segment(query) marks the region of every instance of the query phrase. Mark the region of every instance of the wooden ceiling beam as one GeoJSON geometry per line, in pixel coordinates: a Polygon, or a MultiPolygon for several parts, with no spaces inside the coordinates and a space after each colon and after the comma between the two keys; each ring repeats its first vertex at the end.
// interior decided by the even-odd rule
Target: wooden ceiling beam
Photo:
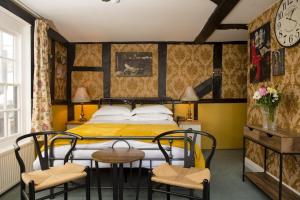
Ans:
{"type": "Polygon", "coordinates": [[[248,28],[247,24],[221,24],[215,29],[222,30],[237,29],[241,29],[248,30],[248,28]]]}
{"type": "Polygon", "coordinates": [[[210,0],[213,2],[218,5],[220,4],[221,0],[210,0]]]}
{"type": "Polygon", "coordinates": [[[220,2],[212,14],[209,18],[205,25],[198,36],[196,38],[194,41],[196,43],[202,43],[206,41],[217,28],[220,25],[223,20],[232,10],[238,3],[241,0],[220,0],[220,2]]]}

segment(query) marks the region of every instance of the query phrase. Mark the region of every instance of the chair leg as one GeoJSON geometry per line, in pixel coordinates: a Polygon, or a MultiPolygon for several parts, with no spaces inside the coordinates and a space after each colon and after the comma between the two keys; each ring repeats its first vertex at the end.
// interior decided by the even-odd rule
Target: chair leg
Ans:
{"type": "Polygon", "coordinates": [[[25,198],[23,194],[23,190],[25,193],[25,184],[21,179],[20,184],[20,200],[25,200],[25,198]]]}
{"type": "MultiPolygon", "coordinates": [[[[194,196],[194,190],[192,188],[189,193],[190,196],[194,196]]],[[[195,198],[190,198],[190,200],[193,200],[195,198]]]]}
{"type": "Polygon", "coordinates": [[[29,200],[35,200],[35,192],[34,183],[32,180],[29,184],[29,200]]]}
{"type": "Polygon", "coordinates": [[[210,185],[209,181],[205,179],[203,182],[203,200],[210,200],[210,185]]]}
{"type": "Polygon", "coordinates": [[[85,171],[87,173],[86,180],[86,184],[85,182],[86,188],[86,200],[90,200],[90,169],[91,168],[87,167],[86,166],[85,171]]]}
{"type": "Polygon", "coordinates": [[[64,200],[67,200],[68,198],[68,183],[65,183],[64,186],[64,200]]]}
{"type": "Polygon", "coordinates": [[[149,170],[148,175],[148,200],[152,200],[152,183],[151,179],[152,175],[152,170],[149,170]]]}
{"type": "MultiPolygon", "coordinates": [[[[170,185],[167,185],[166,188],[167,192],[171,192],[170,191],[170,185]]],[[[166,199],[169,200],[170,200],[170,194],[168,193],[166,195],[166,199]]]]}

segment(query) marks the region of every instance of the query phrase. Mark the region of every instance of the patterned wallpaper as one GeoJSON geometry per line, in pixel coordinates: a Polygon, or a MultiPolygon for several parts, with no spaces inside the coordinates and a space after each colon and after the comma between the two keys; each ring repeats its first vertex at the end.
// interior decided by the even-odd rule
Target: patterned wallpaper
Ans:
{"type": "MultiPolygon", "coordinates": [[[[277,86],[279,90],[283,93],[282,101],[279,106],[277,112],[278,120],[277,118],[279,128],[295,132],[300,134],[300,67],[300,48],[299,44],[291,48],[286,48],[285,55],[285,76],[271,76],[271,81],[259,84],[249,84],[249,76],[248,74],[247,92],[248,98],[247,121],[252,124],[261,124],[261,115],[260,110],[254,107],[254,101],[251,99],[254,92],[261,84],[277,86]]],[[[300,192],[300,157],[292,156],[285,156],[284,161],[284,165],[283,178],[286,183],[300,192]]],[[[278,5],[277,3],[249,24],[249,32],[252,32],[264,24],[270,21],[271,23],[271,50],[276,50],[280,47],[275,37],[274,26],[274,21],[278,5]]],[[[261,147],[250,142],[247,149],[247,157],[262,166],[263,166],[263,150],[261,147]]],[[[268,170],[274,175],[278,176],[278,167],[279,163],[278,156],[272,152],[270,152],[270,157],[268,163],[268,170]]],[[[250,70],[250,64],[247,69],[250,70]]]]}
{"type": "Polygon", "coordinates": [[[98,100],[103,97],[103,73],[101,72],[85,71],[79,72],[81,71],[73,71],[72,74],[72,97],[74,96],[75,92],[78,87],[85,87],[87,90],[92,100],[98,100]]]}
{"type": "Polygon", "coordinates": [[[61,44],[57,42],[55,42],[55,78],[54,89],[55,87],[54,98],[56,100],[67,100],[67,92],[66,88],[67,82],[67,48],[61,44]]]}
{"type": "MultiPolygon", "coordinates": [[[[213,45],[168,45],[167,52],[168,50],[167,59],[167,74],[166,81],[167,79],[166,95],[175,99],[180,99],[180,97],[183,93],[186,87],[191,85],[191,86],[195,87],[212,76],[213,68],[213,45]]],[[[207,95],[206,94],[205,98],[212,98],[212,93],[211,93],[207,95]]]]}
{"type": "Polygon", "coordinates": [[[75,55],[74,66],[78,66],[83,67],[85,66],[90,67],[101,67],[102,65],[102,45],[100,44],[76,44],[75,51],[75,55]]]}
{"type": "Polygon", "coordinates": [[[247,78],[247,45],[225,44],[223,47],[222,58],[223,56],[222,65],[222,98],[247,98],[247,85],[244,83],[247,78]]]}
{"type": "Polygon", "coordinates": [[[158,45],[154,44],[113,44],[111,48],[111,86],[110,90],[111,94],[111,97],[157,97],[158,95],[158,45]],[[152,52],[152,77],[117,77],[116,72],[116,52],[152,52]]]}

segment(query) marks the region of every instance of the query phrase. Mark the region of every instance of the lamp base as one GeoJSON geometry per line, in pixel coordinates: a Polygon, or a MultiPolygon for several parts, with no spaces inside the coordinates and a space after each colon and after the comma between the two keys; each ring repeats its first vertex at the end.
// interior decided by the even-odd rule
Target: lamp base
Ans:
{"type": "Polygon", "coordinates": [[[81,105],[81,111],[80,115],[79,122],[86,122],[87,120],[84,116],[83,103],[81,105]]]}
{"type": "Polygon", "coordinates": [[[187,120],[188,121],[192,121],[193,120],[191,108],[191,103],[189,103],[188,112],[186,121],[187,120]]]}

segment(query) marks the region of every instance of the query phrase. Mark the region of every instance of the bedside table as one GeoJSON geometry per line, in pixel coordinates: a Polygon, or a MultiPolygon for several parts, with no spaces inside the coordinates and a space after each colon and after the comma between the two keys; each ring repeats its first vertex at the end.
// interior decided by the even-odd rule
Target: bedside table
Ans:
{"type": "MultiPolygon", "coordinates": [[[[185,130],[190,128],[197,131],[201,131],[201,126],[200,121],[196,120],[187,120],[183,121],[178,121],[178,124],[180,128],[185,129],[185,130]]],[[[197,144],[200,146],[201,144],[201,135],[198,135],[196,143],[197,144]]]]}
{"type": "Polygon", "coordinates": [[[74,128],[83,124],[84,124],[84,122],[76,121],[78,120],[74,120],[72,121],[68,121],[66,124],[66,130],[68,130],[74,128]]]}

